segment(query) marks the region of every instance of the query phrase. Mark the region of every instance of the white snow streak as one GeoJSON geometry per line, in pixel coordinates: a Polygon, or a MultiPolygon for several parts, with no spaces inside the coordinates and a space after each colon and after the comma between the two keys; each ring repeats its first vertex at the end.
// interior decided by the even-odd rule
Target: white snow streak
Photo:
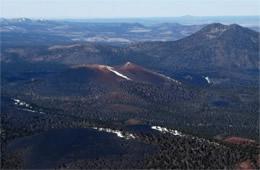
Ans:
{"type": "Polygon", "coordinates": [[[168,79],[169,80],[170,80],[178,84],[180,84],[182,83],[178,81],[167,76],[160,74],[162,76],[168,79]]]}
{"type": "Polygon", "coordinates": [[[24,106],[24,107],[32,109],[32,108],[29,104],[18,99],[13,99],[15,103],[15,105],[24,106]]]}
{"type": "Polygon", "coordinates": [[[21,110],[32,112],[34,113],[45,114],[45,112],[33,110],[33,107],[29,104],[25,102],[18,99],[13,99],[15,105],[19,106],[21,110]]]}
{"type": "Polygon", "coordinates": [[[163,133],[169,133],[176,136],[184,136],[184,135],[176,130],[168,129],[164,127],[156,126],[152,126],[151,128],[155,130],[159,131],[163,133]]]}
{"type": "Polygon", "coordinates": [[[165,78],[176,83],[176,84],[180,84],[178,85],[182,84],[182,83],[174,79],[164,75],[156,72],[156,74],[165,78]]]}
{"type": "Polygon", "coordinates": [[[109,133],[113,133],[117,135],[118,137],[123,138],[128,140],[129,139],[135,139],[136,138],[133,134],[126,132],[125,131],[123,135],[122,131],[109,129],[110,128],[103,128],[93,127],[93,129],[100,131],[108,132],[109,133]]]}
{"type": "Polygon", "coordinates": [[[107,66],[107,69],[119,76],[127,80],[133,80],[124,75],[112,69],[114,68],[107,66]]]}
{"type": "Polygon", "coordinates": [[[207,76],[206,75],[205,79],[208,83],[209,85],[211,83],[209,77],[207,76]]]}
{"type": "MultiPolygon", "coordinates": [[[[160,132],[165,134],[168,133],[169,133],[176,136],[185,137],[192,138],[194,140],[198,140],[202,142],[206,142],[212,145],[219,146],[220,146],[220,144],[213,141],[212,141],[202,138],[190,135],[184,134],[176,130],[170,129],[164,127],[156,126],[152,126],[151,128],[155,130],[160,131],[160,132]]],[[[224,147],[226,146],[221,146],[224,147]]]]}

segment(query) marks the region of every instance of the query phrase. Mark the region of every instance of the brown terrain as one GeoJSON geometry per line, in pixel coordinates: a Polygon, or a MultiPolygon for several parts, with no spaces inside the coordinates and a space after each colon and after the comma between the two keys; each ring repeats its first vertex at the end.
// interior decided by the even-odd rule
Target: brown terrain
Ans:
{"type": "Polygon", "coordinates": [[[128,125],[136,125],[141,124],[141,121],[140,121],[136,119],[129,119],[125,121],[125,124],[128,125]]]}
{"type": "Polygon", "coordinates": [[[236,169],[247,170],[253,169],[251,163],[251,162],[252,161],[248,160],[237,164],[236,167],[236,169]]]}
{"type": "Polygon", "coordinates": [[[134,64],[130,62],[128,62],[121,66],[119,66],[113,67],[105,65],[101,65],[93,64],[94,65],[89,64],[73,65],[72,68],[75,69],[85,69],[89,71],[90,72],[89,76],[97,78],[97,77],[111,83],[116,81],[117,80],[127,80],[131,81],[140,82],[150,83],[156,85],[163,85],[168,83],[169,82],[173,82],[178,83],[177,81],[161,74],[154,72],[150,70],[134,64]]]}
{"type": "Polygon", "coordinates": [[[127,62],[127,63],[120,67],[115,67],[115,70],[119,72],[136,81],[142,82],[146,82],[158,85],[163,85],[169,81],[170,80],[174,81],[174,80],[170,78],[160,74],[144,68],[140,66],[134,64],[130,62],[127,62]]]}
{"type": "Polygon", "coordinates": [[[244,138],[236,137],[230,137],[224,140],[224,141],[228,143],[235,144],[252,145],[256,145],[257,143],[253,140],[244,138]]]}

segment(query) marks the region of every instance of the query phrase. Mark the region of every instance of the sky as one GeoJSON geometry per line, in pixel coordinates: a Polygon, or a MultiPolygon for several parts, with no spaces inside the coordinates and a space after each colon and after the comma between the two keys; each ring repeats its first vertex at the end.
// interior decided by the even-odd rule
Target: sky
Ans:
{"type": "Polygon", "coordinates": [[[80,19],[87,18],[115,18],[148,17],[171,17],[188,15],[197,16],[241,16],[260,15],[260,0],[0,0],[0,17],[9,18],[27,17],[30,18],[43,18],[47,19],[56,18],[76,18],[80,19]]]}

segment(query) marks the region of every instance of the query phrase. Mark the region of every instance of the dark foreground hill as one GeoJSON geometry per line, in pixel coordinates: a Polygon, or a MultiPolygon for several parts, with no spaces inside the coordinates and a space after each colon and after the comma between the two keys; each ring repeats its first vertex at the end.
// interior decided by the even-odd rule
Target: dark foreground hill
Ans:
{"type": "Polygon", "coordinates": [[[68,168],[72,169],[85,168],[93,169],[98,168],[179,168],[183,169],[208,168],[236,168],[239,163],[248,161],[252,168],[257,168],[257,142],[253,145],[231,146],[218,141],[212,141],[212,138],[217,138],[223,141],[228,141],[230,136],[244,137],[257,140],[258,136],[258,103],[253,94],[243,94],[243,103],[236,97],[232,97],[232,90],[223,92],[209,89],[199,89],[193,88],[168,77],[132,63],[127,62],[123,65],[116,66],[100,65],[89,65],[85,64],[59,68],[44,62],[41,67],[26,67],[24,71],[51,70],[53,72],[33,75],[26,77],[22,80],[17,80],[24,72],[17,70],[9,70],[9,79],[4,77],[5,82],[2,87],[1,104],[1,125],[2,168],[68,168]],[[146,125],[143,127],[124,127],[130,125],[139,126],[146,125]],[[71,129],[73,128],[83,128],[85,129],[71,129]],[[85,128],[94,128],[90,130],[85,128]]]}
{"type": "Polygon", "coordinates": [[[125,168],[128,167],[132,167],[131,164],[141,168],[145,162],[139,162],[136,160],[142,160],[146,154],[153,153],[156,149],[156,147],[133,140],[122,139],[113,134],[105,132],[100,132],[96,130],[88,128],[67,128],[63,129],[50,130],[50,131],[17,140],[11,143],[8,147],[6,152],[10,155],[16,153],[17,159],[11,165],[11,160],[5,160],[4,164],[5,168],[10,168],[18,166],[25,169],[49,169],[61,167],[76,160],[80,160],[97,161],[98,159],[106,161],[103,165],[101,163],[99,166],[104,168],[112,165],[107,165],[112,163],[108,161],[113,161],[119,167],[125,168]],[[123,156],[125,160],[122,162],[123,156]]]}
{"type": "MultiPolygon", "coordinates": [[[[88,128],[62,128],[49,131],[28,137],[21,138],[12,142],[8,146],[2,163],[3,168],[46,169],[51,169],[55,168],[60,169],[78,169],[82,168],[87,169],[107,168],[120,169],[129,169],[168,168],[172,169],[178,168],[182,169],[191,168],[191,169],[198,168],[202,169],[207,168],[213,169],[232,168],[236,168],[241,163],[246,161],[249,162],[251,168],[257,168],[257,162],[256,152],[251,148],[237,148],[228,146],[193,136],[184,134],[180,135],[174,131],[174,133],[164,132],[153,133],[152,132],[140,133],[130,133],[126,131],[107,129],[104,132],[88,128]]],[[[148,125],[147,129],[152,129],[148,125]]]]}
{"type": "Polygon", "coordinates": [[[212,137],[222,133],[224,128],[225,133],[232,134],[233,136],[240,135],[244,137],[256,138],[258,120],[254,118],[258,113],[258,95],[255,93],[258,89],[200,89],[194,88],[166,76],[129,62],[118,66],[96,65],[74,65],[64,70],[42,76],[31,78],[27,81],[17,82],[6,80],[6,84],[3,88],[4,96],[15,99],[18,99],[29,104],[32,108],[25,105],[14,105],[15,101],[11,102],[16,108],[24,110],[29,110],[33,112],[63,115],[82,118],[112,122],[119,124],[123,124],[132,119],[136,122],[144,122],[147,124],[159,123],[161,125],[183,129],[196,133],[206,134],[212,137]]]}

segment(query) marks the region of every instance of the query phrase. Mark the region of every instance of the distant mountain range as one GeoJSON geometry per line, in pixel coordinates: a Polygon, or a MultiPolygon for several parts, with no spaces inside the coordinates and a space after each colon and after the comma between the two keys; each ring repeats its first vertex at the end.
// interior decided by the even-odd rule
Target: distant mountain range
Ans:
{"type": "MultiPolygon", "coordinates": [[[[115,20],[107,22],[103,21],[97,22],[100,20],[56,20],[34,19],[25,18],[7,19],[1,18],[1,44],[2,48],[22,46],[46,46],[59,44],[62,45],[77,43],[99,43],[117,45],[123,45],[140,42],[151,41],[172,41],[181,39],[194,33],[211,22],[205,23],[205,22],[194,24],[180,24],[181,19],[174,22],[171,20],[167,21],[155,22],[147,24],[140,21],[140,23],[134,22],[130,22],[127,20],[119,22],[115,20]],[[15,40],[19,39],[19,41],[15,40]]],[[[259,32],[259,25],[250,25],[250,28],[259,32]]]]}
{"type": "Polygon", "coordinates": [[[231,25],[216,24],[207,25],[199,31],[187,37],[180,40],[163,42],[159,41],[153,42],[146,42],[120,47],[96,44],[89,44],[85,45],[77,44],[70,45],[33,48],[9,48],[2,51],[1,61],[6,62],[12,60],[12,57],[24,60],[31,62],[53,62],[67,64],[96,64],[119,65],[128,61],[162,72],[170,76],[179,71],[194,71],[203,75],[212,74],[215,76],[221,74],[223,79],[223,75],[227,78],[233,77],[242,78],[256,77],[259,70],[259,33],[244,27],[235,24],[231,25]]]}
{"type": "Polygon", "coordinates": [[[1,46],[25,46],[48,45],[61,44],[84,43],[99,43],[121,45],[146,41],[167,41],[180,39],[189,35],[201,29],[204,25],[183,25],[175,23],[164,23],[149,25],[143,25],[139,23],[118,22],[106,23],[84,22],[56,20],[34,20],[26,18],[19,18],[15,19],[1,19],[1,28],[0,30],[2,38],[1,46]],[[18,36],[21,41],[15,41],[18,36]]]}
{"type": "MultiPolygon", "coordinates": [[[[129,18],[89,18],[83,19],[85,18],[79,19],[61,19],[63,18],[57,19],[51,19],[54,20],[73,22],[83,22],[102,23],[120,23],[124,22],[129,23],[137,22],[145,25],[149,25],[168,22],[170,23],[191,24],[208,24],[213,22],[227,24],[235,23],[243,25],[259,25],[259,16],[200,16],[184,15],[186,16],[172,17],[157,17],[129,18]]],[[[30,18],[14,18],[12,19],[8,19],[10,20],[28,19],[30,18]]],[[[30,19],[32,20],[45,20],[43,19],[30,19]]],[[[4,18],[3,18],[0,18],[0,20],[8,20],[4,18]]]]}
{"type": "Polygon", "coordinates": [[[160,42],[142,43],[134,45],[129,47],[134,51],[141,52],[160,60],[160,64],[157,65],[162,65],[166,67],[185,68],[191,68],[202,69],[206,68],[211,69],[219,68],[234,69],[259,69],[259,33],[235,24],[231,25],[214,24],[210,24],[194,34],[190,36],[180,40],[172,42],[160,42]]]}

